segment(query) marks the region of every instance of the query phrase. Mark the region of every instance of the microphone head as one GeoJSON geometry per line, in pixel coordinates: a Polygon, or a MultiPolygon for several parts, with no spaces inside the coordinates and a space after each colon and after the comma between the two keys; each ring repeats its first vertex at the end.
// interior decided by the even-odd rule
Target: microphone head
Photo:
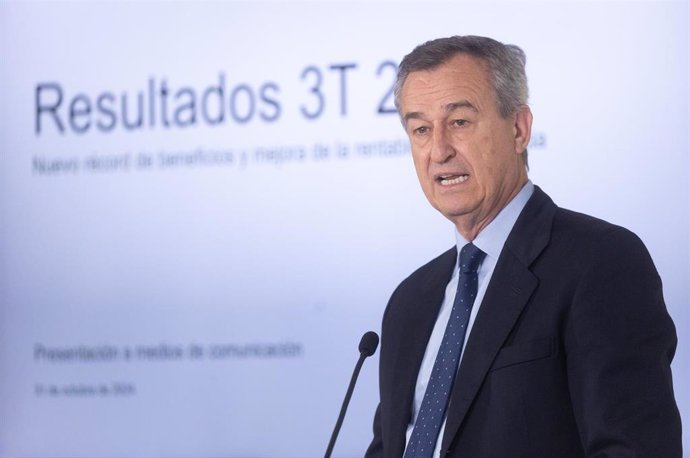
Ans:
{"type": "Polygon", "coordinates": [[[374,354],[378,346],[379,342],[379,337],[376,332],[371,331],[367,331],[362,337],[359,345],[359,349],[360,353],[365,355],[366,357],[370,356],[374,354]]]}

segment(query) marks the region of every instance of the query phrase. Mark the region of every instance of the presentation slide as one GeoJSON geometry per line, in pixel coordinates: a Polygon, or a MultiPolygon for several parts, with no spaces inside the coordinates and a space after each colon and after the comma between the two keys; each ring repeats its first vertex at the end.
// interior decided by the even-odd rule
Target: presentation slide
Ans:
{"type": "MultiPolygon", "coordinates": [[[[690,451],[690,273],[689,14],[687,2],[482,2],[5,2],[0,3],[0,458],[303,458],[323,456],[366,331],[378,331],[389,295],[408,274],[454,244],[454,227],[428,204],[417,181],[406,136],[394,107],[392,91],[398,63],[413,47],[429,39],[453,35],[485,35],[525,49],[534,123],[529,151],[531,180],[561,205],[629,228],[645,241],[663,281],[665,299],[680,339],[673,367],[675,392],[684,422],[685,449],[690,451]]],[[[378,399],[378,357],[366,360],[333,456],[361,458],[371,438],[371,426],[378,399]]]]}

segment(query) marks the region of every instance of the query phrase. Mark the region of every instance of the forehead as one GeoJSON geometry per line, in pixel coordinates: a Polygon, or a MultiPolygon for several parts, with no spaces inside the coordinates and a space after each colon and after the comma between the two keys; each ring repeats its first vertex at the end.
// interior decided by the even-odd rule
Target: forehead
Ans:
{"type": "Polygon", "coordinates": [[[461,101],[467,101],[478,109],[485,107],[495,100],[494,93],[490,80],[490,75],[486,63],[481,59],[465,54],[458,54],[439,66],[429,70],[412,71],[407,77],[401,89],[400,98],[402,116],[411,111],[425,111],[442,108],[461,101]]]}

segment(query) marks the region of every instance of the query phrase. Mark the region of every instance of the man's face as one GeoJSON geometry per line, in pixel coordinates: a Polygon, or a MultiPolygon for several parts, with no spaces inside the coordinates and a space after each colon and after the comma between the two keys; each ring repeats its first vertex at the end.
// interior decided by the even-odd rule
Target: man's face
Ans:
{"type": "Polygon", "coordinates": [[[415,168],[422,188],[431,205],[454,223],[462,235],[471,241],[519,191],[527,178],[521,155],[529,141],[532,115],[527,107],[517,113],[504,118],[500,115],[495,94],[489,80],[489,74],[482,60],[460,53],[434,70],[412,72],[408,75],[400,94],[400,112],[410,141],[415,168]]]}

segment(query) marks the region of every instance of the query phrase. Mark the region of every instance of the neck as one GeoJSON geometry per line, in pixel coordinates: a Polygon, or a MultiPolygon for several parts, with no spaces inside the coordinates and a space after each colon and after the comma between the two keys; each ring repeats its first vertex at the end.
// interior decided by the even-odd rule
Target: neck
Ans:
{"type": "Polygon", "coordinates": [[[473,241],[483,229],[489,225],[496,217],[513,199],[517,195],[527,182],[526,174],[523,179],[519,180],[517,185],[512,188],[510,192],[504,193],[504,197],[500,198],[492,205],[490,211],[483,215],[479,214],[475,215],[468,214],[454,221],[456,228],[461,235],[469,242],[473,241]]]}

